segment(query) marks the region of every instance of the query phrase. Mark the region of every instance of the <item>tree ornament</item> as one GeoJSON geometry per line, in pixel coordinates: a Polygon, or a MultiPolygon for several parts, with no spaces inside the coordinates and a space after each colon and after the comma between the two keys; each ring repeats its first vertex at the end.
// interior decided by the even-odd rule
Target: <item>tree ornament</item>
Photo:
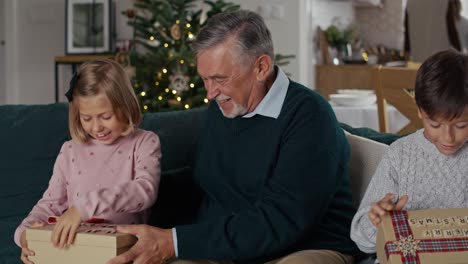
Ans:
{"type": "Polygon", "coordinates": [[[179,70],[173,75],[172,75],[169,77],[170,81],[170,88],[177,91],[177,92],[181,92],[189,90],[188,82],[189,80],[189,76],[187,76],[183,75],[179,70]]]}
{"type": "Polygon", "coordinates": [[[130,59],[128,53],[124,52],[119,52],[115,55],[114,60],[117,62],[122,65],[123,68],[128,77],[131,79],[136,76],[136,68],[131,65],[130,63],[130,59]]]}
{"type": "Polygon", "coordinates": [[[135,17],[137,12],[135,9],[128,9],[123,11],[122,10],[122,14],[126,16],[128,17],[126,18],[130,18],[130,19],[135,17]]]}
{"type": "Polygon", "coordinates": [[[156,39],[152,39],[154,40],[147,39],[149,40],[146,40],[146,44],[147,44],[152,47],[156,47],[160,46],[161,42],[156,39]]]}
{"type": "Polygon", "coordinates": [[[169,105],[174,106],[180,106],[181,104],[181,102],[175,99],[169,99],[168,101],[169,105]]]}
{"type": "Polygon", "coordinates": [[[180,25],[174,24],[170,29],[171,35],[173,39],[178,40],[181,38],[181,30],[179,26],[180,25]]]}

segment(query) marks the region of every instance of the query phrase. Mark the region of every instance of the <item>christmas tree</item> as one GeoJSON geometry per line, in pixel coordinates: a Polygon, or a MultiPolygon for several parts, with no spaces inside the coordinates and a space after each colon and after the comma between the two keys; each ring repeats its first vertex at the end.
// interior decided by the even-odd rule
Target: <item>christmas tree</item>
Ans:
{"type": "Polygon", "coordinates": [[[202,80],[197,73],[194,54],[190,46],[195,37],[208,18],[218,13],[232,11],[239,9],[238,5],[220,0],[214,1],[203,1],[209,9],[205,14],[201,10],[199,0],[137,0],[134,4],[135,8],[124,12],[129,19],[128,24],[134,28],[134,48],[128,54],[131,66],[135,68],[135,75],[132,79],[132,83],[144,111],[168,111],[189,109],[206,105],[208,102],[202,80]],[[206,16],[202,22],[202,15],[206,16]]]}

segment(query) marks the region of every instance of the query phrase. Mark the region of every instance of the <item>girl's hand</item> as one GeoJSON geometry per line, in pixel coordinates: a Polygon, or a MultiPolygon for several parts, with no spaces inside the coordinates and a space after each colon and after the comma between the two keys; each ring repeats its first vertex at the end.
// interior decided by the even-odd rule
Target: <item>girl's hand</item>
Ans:
{"type": "MultiPolygon", "coordinates": [[[[34,256],[35,254],[35,252],[29,249],[27,243],[26,237],[26,233],[24,230],[20,237],[21,251],[21,261],[26,264],[34,264],[33,262],[29,260],[29,256],[34,256]]],[[[31,227],[39,227],[44,226],[44,223],[40,221],[36,221],[32,223],[31,227]]]]}
{"type": "Polygon", "coordinates": [[[385,197],[376,203],[373,204],[369,211],[368,216],[373,225],[376,226],[381,222],[381,217],[385,215],[388,212],[394,210],[401,210],[407,202],[408,200],[408,195],[402,195],[395,205],[392,201],[395,197],[395,195],[390,193],[389,193],[384,196],[385,197]]]}
{"type": "Polygon", "coordinates": [[[51,240],[54,246],[59,248],[67,247],[73,243],[77,230],[81,222],[80,214],[76,208],[72,206],[60,217],[58,218],[57,222],[54,227],[52,234],[51,240]]]}

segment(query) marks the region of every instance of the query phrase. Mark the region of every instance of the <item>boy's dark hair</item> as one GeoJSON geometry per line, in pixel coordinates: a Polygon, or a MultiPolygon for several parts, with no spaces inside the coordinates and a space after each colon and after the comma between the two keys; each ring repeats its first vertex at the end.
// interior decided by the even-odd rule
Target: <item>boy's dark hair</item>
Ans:
{"type": "Polygon", "coordinates": [[[418,71],[415,86],[415,99],[419,109],[425,112],[430,118],[439,117],[449,120],[460,117],[468,106],[468,56],[451,49],[439,52],[431,56],[423,63],[418,71]]]}

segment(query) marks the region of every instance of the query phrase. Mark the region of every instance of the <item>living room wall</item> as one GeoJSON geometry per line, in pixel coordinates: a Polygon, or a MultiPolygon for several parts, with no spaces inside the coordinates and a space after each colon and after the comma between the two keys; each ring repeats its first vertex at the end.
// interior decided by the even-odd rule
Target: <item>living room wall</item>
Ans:
{"type": "MultiPolygon", "coordinates": [[[[65,55],[65,0],[24,0],[20,1],[14,0],[3,0],[5,5],[5,18],[6,60],[7,64],[5,77],[5,104],[35,104],[52,103],[54,99],[54,57],[65,55]]],[[[127,28],[125,17],[119,15],[115,19],[119,29],[117,33],[117,38],[131,38],[132,31],[127,28]]],[[[67,85],[70,74],[69,66],[61,66],[59,70],[59,86],[63,88],[67,85]]],[[[133,5],[131,0],[120,1],[116,2],[116,13],[120,14],[120,10],[125,9],[133,5]]]]}
{"type": "MultiPolygon", "coordinates": [[[[0,85],[0,95],[4,94],[4,102],[8,104],[41,104],[54,102],[54,57],[65,55],[65,1],[61,0],[2,0],[4,4],[4,24],[6,44],[5,48],[6,52],[5,87],[2,92],[0,85]]],[[[295,54],[296,58],[286,67],[286,71],[292,74],[292,78],[313,88],[314,78],[314,66],[316,62],[315,41],[314,37],[317,25],[327,26],[331,21],[331,17],[338,16],[352,17],[352,2],[337,2],[325,0],[289,0],[287,6],[283,0],[232,0],[245,8],[262,13],[272,32],[276,52],[284,54],[295,54]],[[323,16],[319,14],[330,14],[323,16]]],[[[133,0],[117,0],[116,5],[116,39],[130,39],[132,35],[132,29],[126,25],[126,18],[120,14],[120,10],[125,10],[133,5],[133,0]]],[[[59,84],[61,97],[66,88],[71,74],[70,66],[62,65],[59,69],[59,84]]]]}

